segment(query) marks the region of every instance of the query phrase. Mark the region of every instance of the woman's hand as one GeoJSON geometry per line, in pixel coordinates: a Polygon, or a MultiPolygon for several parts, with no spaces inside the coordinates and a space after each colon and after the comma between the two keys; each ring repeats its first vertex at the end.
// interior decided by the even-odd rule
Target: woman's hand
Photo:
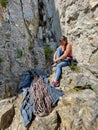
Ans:
{"type": "Polygon", "coordinates": [[[57,62],[57,59],[53,59],[54,62],[57,62]]]}
{"type": "Polygon", "coordinates": [[[56,52],[55,52],[53,57],[53,61],[56,62],[57,62],[61,59],[60,58],[56,58],[56,52]]]}
{"type": "Polygon", "coordinates": [[[58,58],[53,60],[55,62],[57,62],[61,59],[58,58]]]}

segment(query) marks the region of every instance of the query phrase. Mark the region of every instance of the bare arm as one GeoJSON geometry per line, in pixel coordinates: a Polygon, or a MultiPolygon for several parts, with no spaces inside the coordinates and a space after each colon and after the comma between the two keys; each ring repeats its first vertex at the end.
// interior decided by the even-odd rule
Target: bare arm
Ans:
{"type": "Polygon", "coordinates": [[[72,49],[72,48],[71,44],[68,44],[66,50],[64,52],[64,54],[63,54],[58,58],[57,59],[55,58],[54,62],[56,62],[62,59],[66,58],[72,49]]]}
{"type": "Polygon", "coordinates": [[[56,51],[53,56],[53,60],[55,63],[56,57],[56,51]]]}

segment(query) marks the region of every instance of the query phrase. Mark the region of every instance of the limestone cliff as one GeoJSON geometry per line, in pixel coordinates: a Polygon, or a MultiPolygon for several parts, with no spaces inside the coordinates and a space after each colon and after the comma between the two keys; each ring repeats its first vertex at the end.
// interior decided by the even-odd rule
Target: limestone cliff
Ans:
{"type": "MultiPolygon", "coordinates": [[[[0,129],[3,130],[98,130],[98,92],[98,0],[16,0],[0,0],[0,129]],[[50,72],[51,70],[50,61],[52,57],[53,52],[59,43],[59,39],[62,34],[68,37],[68,41],[72,44],[74,58],[78,61],[78,65],[76,67],[73,63],[70,67],[64,67],[62,70],[62,76],[60,82],[60,88],[64,90],[65,94],[60,100],[57,105],[49,115],[45,117],[36,117],[34,121],[28,127],[24,128],[20,118],[19,105],[22,99],[22,94],[16,100],[17,91],[17,87],[21,76],[23,72],[29,69],[34,68],[41,69],[50,72]]],[[[54,74],[55,68],[53,68],[52,73],[49,78],[51,82],[54,74]]]]}

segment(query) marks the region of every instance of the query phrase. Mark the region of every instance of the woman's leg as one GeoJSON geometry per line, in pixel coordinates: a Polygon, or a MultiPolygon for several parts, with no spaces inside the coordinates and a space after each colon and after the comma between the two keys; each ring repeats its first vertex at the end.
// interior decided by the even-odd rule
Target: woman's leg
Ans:
{"type": "Polygon", "coordinates": [[[58,81],[60,77],[61,73],[62,66],[63,67],[68,65],[68,61],[61,61],[61,62],[57,64],[56,69],[55,76],[54,77],[54,81],[58,81]]]}
{"type": "MultiPolygon", "coordinates": [[[[62,54],[62,50],[59,46],[56,50],[56,58],[59,58],[62,54]]],[[[57,62],[53,63],[55,64],[52,64],[53,67],[57,65],[57,62]]]]}
{"type": "Polygon", "coordinates": [[[62,50],[59,46],[56,51],[56,58],[59,58],[62,54],[62,50]]]}

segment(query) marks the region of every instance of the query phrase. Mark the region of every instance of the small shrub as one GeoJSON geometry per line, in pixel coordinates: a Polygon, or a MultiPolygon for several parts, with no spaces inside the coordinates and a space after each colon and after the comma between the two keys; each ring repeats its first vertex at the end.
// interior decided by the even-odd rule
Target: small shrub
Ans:
{"type": "Polygon", "coordinates": [[[0,0],[0,4],[3,5],[1,6],[6,8],[7,4],[7,1],[5,0],[0,0]]]}
{"type": "Polygon", "coordinates": [[[74,72],[79,72],[79,67],[72,63],[70,66],[71,70],[76,71],[74,72]]]}
{"type": "Polygon", "coordinates": [[[23,54],[22,49],[18,48],[16,49],[17,57],[17,58],[21,58],[23,54]]]}
{"type": "Polygon", "coordinates": [[[70,103],[63,99],[62,102],[64,106],[70,105],[70,103]]]}
{"type": "Polygon", "coordinates": [[[71,62],[70,68],[72,68],[70,69],[76,72],[79,72],[79,66],[77,66],[78,62],[77,60],[73,58],[71,62]]]}
{"type": "Polygon", "coordinates": [[[30,39],[28,39],[28,49],[31,50],[33,49],[33,41],[30,39]]]}
{"type": "Polygon", "coordinates": [[[86,85],[88,86],[74,86],[73,90],[80,91],[80,90],[89,89],[95,92],[96,92],[96,89],[91,87],[91,85],[86,85]]]}
{"type": "Polygon", "coordinates": [[[30,21],[26,19],[25,21],[28,26],[30,25],[30,21]]]}
{"type": "Polygon", "coordinates": [[[84,89],[80,86],[75,86],[73,89],[77,91],[82,90],[84,89]]]}
{"type": "Polygon", "coordinates": [[[38,58],[37,60],[34,56],[34,64],[37,65],[38,63],[38,58]]]}
{"type": "Polygon", "coordinates": [[[53,52],[53,50],[49,47],[51,46],[45,45],[44,47],[45,57],[47,58],[51,57],[51,56],[53,52]]]}
{"type": "Polygon", "coordinates": [[[0,63],[4,62],[3,61],[3,60],[0,56],[0,63]]]}
{"type": "Polygon", "coordinates": [[[5,35],[7,39],[10,39],[11,36],[10,32],[6,32],[5,35]]]}

